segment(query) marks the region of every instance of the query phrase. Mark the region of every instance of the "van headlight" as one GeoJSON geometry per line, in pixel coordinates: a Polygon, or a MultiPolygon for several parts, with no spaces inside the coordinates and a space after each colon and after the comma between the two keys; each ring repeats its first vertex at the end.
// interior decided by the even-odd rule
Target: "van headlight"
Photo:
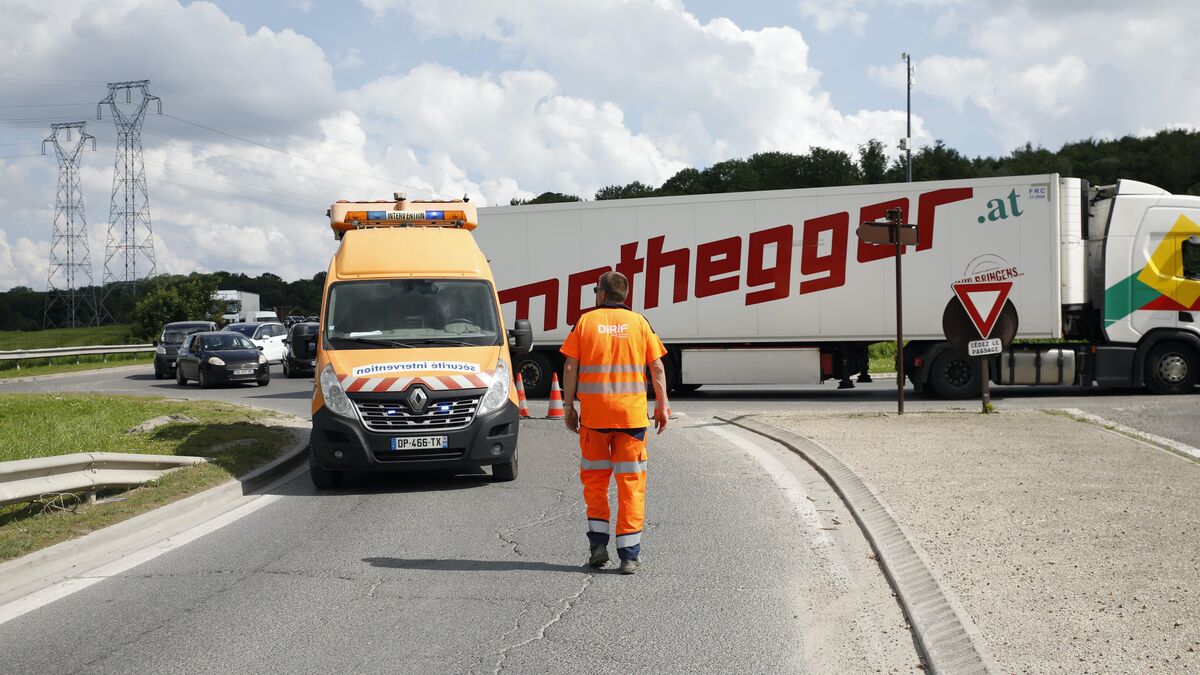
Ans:
{"type": "Polygon", "coordinates": [[[477,414],[485,414],[500,408],[508,399],[511,382],[510,371],[506,362],[500,359],[497,363],[492,382],[482,399],[477,414]]]}
{"type": "Polygon", "coordinates": [[[322,370],[319,379],[322,393],[326,407],[336,414],[351,418],[355,417],[354,407],[341,385],[331,364],[327,364],[322,370]]]}

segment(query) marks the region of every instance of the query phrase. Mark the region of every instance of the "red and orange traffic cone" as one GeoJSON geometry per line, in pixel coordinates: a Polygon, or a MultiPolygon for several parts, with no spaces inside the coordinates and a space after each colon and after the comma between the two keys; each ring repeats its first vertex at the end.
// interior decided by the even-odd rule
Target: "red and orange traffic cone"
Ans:
{"type": "Polygon", "coordinates": [[[519,417],[527,419],[531,417],[527,402],[526,393],[524,388],[522,375],[518,373],[516,381],[516,385],[519,407],[519,417]]]}
{"type": "Polygon", "coordinates": [[[549,406],[547,414],[547,419],[561,419],[565,417],[565,413],[562,392],[556,372],[552,379],[552,385],[550,393],[549,406]]]}

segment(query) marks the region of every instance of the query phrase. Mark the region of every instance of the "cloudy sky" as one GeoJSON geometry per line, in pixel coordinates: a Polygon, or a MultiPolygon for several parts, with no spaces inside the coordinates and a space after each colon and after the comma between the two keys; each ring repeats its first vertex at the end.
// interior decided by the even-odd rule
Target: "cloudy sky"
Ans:
{"type": "Polygon", "coordinates": [[[600,186],[639,180],[656,186],[680,169],[768,150],[803,152],[813,145],[846,150],[878,137],[894,152],[905,125],[903,50],[914,55],[913,129],[916,145],[939,139],[970,155],[1001,155],[1028,141],[1056,149],[1065,141],[1200,126],[1200,3],[1190,0],[1137,3],[1114,0],[741,0],[735,3],[712,0],[217,0],[0,0],[0,233],[0,290],[19,284],[45,289],[57,174],[53,152],[38,154],[52,122],[86,121],[98,149],[83,151],[82,178],[94,278],[102,278],[116,136],[110,113],[95,117],[109,81],[148,79],[164,110],[145,119],[143,143],[159,272],[215,271],[272,272],[290,280],[323,270],[334,245],[322,213],[333,199],[381,197],[402,189],[414,196],[470,196],[494,205],[549,190],[590,196],[600,186]]]}

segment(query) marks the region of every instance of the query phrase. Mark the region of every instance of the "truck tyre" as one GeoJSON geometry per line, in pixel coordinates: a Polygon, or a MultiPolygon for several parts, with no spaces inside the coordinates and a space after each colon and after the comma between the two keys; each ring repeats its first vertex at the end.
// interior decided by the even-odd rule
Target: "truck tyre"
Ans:
{"type": "Polygon", "coordinates": [[[492,478],[494,482],[509,482],[515,480],[518,474],[518,455],[515,449],[511,462],[492,465],[492,478]]]}
{"type": "Polygon", "coordinates": [[[521,375],[527,396],[531,398],[543,398],[549,396],[553,371],[553,365],[548,357],[538,352],[531,352],[518,359],[515,369],[517,373],[521,375]]]}
{"type": "Polygon", "coordinates": [[[963,399],[970,398],[980,393],[981,387],[979,366],[970,359],[962,356],[952,349],[947,349],[937,356],[930,367],[927,383],[934,394],[943,399],[963,399]]]}
{"type": "Polygon", "coordinates": [[[314,486],[319,489],[333,489],[338,487],[342,483],[344,472],[342,471],[323,469],[318,462],[315,448],[310,438],[309,451],[309,466],[310,478],[314,486]]]}
{"type": "Polygon", "coordinates": [[[1148,353],[1145,368],[1145,378],[1147,387],[1156,394],[1179,394],[1190,393],[1197,383],[1200,367],[1200,361],[1195,350],[1182,342],[1164,341],[1154,346],[1148,353]]]}

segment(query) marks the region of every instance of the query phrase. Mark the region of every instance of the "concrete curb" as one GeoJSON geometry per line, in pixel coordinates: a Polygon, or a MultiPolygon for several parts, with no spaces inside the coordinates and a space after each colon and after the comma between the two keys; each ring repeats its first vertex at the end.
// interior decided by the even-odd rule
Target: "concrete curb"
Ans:
{"type": "Polygon", "coordinates": [[[767,437],[792,450],[816,469],[831,485],[847,506],[878,557],[879,562],[909,621],[922,656],[930,671],[936,673],[985,673],[995,671],[996,667],[978,630],[951,593],[942,587],[926,555],[905,531],[898,518],[860,475],[824,447],[795,433],[743,416],[733,417],[715,416],[717,419],[767,437]]]}
{"type": "Polygon", "coordinates": [[[110,526],[0,564],[0,606],[34,592],[114,561],[144,547],[146,542],[168,538],[206,521],[228,508],[243,497],[263,490],[307,461],[308,438],[307,421],[293,417],[284,417],[284,424],[271,425],[292,428],[292,443],[281,456],[241,477],[110,526]]]}
{"type": "Polygon", "coordinates": [[[1200,462],[1200,449],[1180,442],[1133,428],[1075,408],[1052,409],[1051,412],[1062,413],[1078,421],[1089,424],[1135,439],[1190,460],[1200,462]]]}

